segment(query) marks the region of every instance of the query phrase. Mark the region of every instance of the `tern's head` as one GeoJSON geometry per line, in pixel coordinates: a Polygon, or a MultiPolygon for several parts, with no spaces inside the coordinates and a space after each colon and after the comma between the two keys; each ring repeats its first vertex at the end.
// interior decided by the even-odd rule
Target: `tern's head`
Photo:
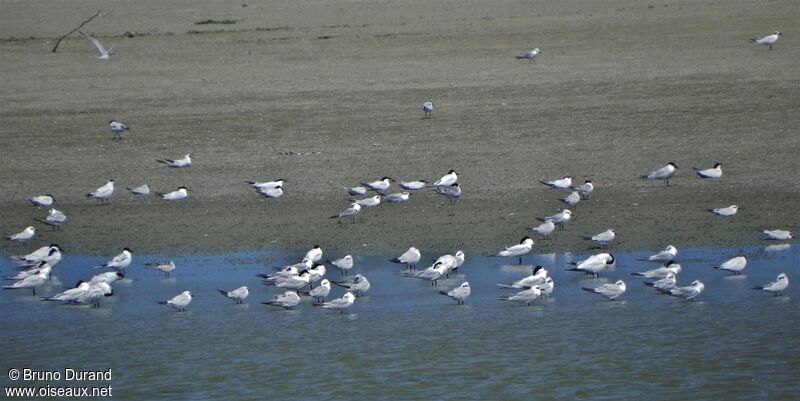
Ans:
{"type": "Polygon", "coordinates": [[[134,253],[133,252],[130,248],[126,247],[122,250],[125,251],[126,251],[130,253],[134,253]]]}
{"type": "Polygon", "coordinates": [[[717,164],[716,162],[713,166],[713,168],[718,168],[722,167],[722,164],[717,162],[717,164]]]}
{"type": "Polygon", "coordinates": [[[617,286],[623,289],[627,288],[626,287],[626,284],[621,280],[619,280],[614,284],[617,286]]]}
{"type": "Polygon", "coordinates": [[[543,266],[538,265],[533,268],[532,273],[533,275],[537,274],[540,270],[544,269],[543,266]]]}
{"type": "Polygon", "coordinates": [[[542,51],[538,48],[534,48],[533,51],[534,52],[538,53],[542,53],[542,51]]]}
{"type": "Polygon", "coordinates": [[[788,278],[786,274],[784,273],[782,273],[777,276],[777,281],[788,280],[788,278]]]}
{"type": "Polygon", "coordinates": [[[115,180],[110,178],[108,181],[109,183],[113,183],[114,181],[115,180]]]}
{"type": "Polygon", "coordinates": [[[464,281],[466,282],[462,283],[460,287],[463,288],[469,288],[470,286],[468,281],[464,281]]]}
{"type": "Polygon", "coordinates": [[[350,292],[347,292],[343,297],[343,299],[348,300],[346,301],[351,302],[355,300],[355,296],[350,292]]]}
{"type": "Polygon", "coordinates": [[[772,34],[777,35],[782,35],[782,33],[778,31],[776,31],[772,34]]]}
{"type": "Polygon", "coordinates": [[[35,227],[29,226],[25,229],[28,231],[36,231],[35,227]]]}
{"type": "Polygon", "coordinates": [[[191,191],[191,190],[184,186],[182,186],[178,188],[180,190],[191,191]]]}
{"type": "Polygon", "coordinates": [[[112,119],[111,121],[110,119],[108,123],[111,124],[116,122],[116,120],[112,119]]]}
{"type": "Polygon", "coordinates": [[[193,298],[193,294],[189,291],[184,291],[183,294],[191,298],[192,296],[193,298]]]}
{"type": "Polygon", "coordinates": [[[677,169],[679,167],[673,162],[669,162],[668,165],[672,166],[672,167],[677,169]]]}
{"type": "Polygon", "coordinates": [[[116,275],[117,279],[121,279],[124,278],[124,274],[121,272],[116,272],[116,275]]]}
{"type": "Polygon", "coordinates": [[[455,174],[456,172],[456,171],[451,169],[448,173],[449,174],[455,174]]]}
{"type": "Polygon", "coordinates": [[[615,258],[613,254],[609,254],[607,258],[606,263],[608,265],[613,265],[615,262],[615,258]]]}
{"type": "Polygon", "coordinates": [[[520,240],[520,244],[525,243],[526,241],[531,239],[530,237],[526,235],[527,236],[525,236],[520,240]]]}

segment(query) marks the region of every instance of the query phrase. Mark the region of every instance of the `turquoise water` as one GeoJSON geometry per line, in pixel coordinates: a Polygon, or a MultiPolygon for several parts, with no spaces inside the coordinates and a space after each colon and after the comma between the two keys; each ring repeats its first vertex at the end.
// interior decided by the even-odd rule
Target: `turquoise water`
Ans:
{"type": "MultiPolygon", "coordinates": [[[[795,247],[770,254],[761,248],[681,250],[679,284],[687,285],[696,278],[706,283],[706,290],[693,304],[658,294],[629,273],[656,267],[650,263],[634,261],[644,253],[617,254],[617,267],[597,279],[564,270],[567,261],[587,255],[540,255],[525,258],[523,264],[543,264],[557,283],[554,296],[528,307],[508,304],[496,298],[509,292],[497,288],[496,283],[509,283],[529,273],[530,267],[520,267],[505,259],[468,256],[458,276],[441,282],[438,289],[447,289],[469,279],[473,293],[464,306],[457,306],[425,281],[403,278],[399,267],[379,258],[356,258],[355,272],[368,276],[373,288],[345,314],[313,308],[307,299],[293,312],[259,304],[278,291],[262,286],[254,274],[301,259],[302,255],[271,252],[173,258],[178,266],[170,279],[141,265],[164,257],[137,255],[126,279],[114,285],[115,295],[104,300],[101,309],[40,302],[27,291],[4,291],[0,294],[2,383],[8,387],[8,369],[61,370],[65,369],[112,370],[112,381],[97,384],[113,386],[113,399],[149,400],[344,399],[390,400],[627,399],[690,399],[763,400],[796,399],[800,391],[800,309],[797,305],[800,251],[795,247]],[[628,292],[612,303],[578,288],[620,278],[627,282],[628,292]],[[743,251],[751,259],[743,275],[735,277],[710,267],[743,251]],[[749,287],[771,281],[781,272],[787,273],[792,283],[783,297],[773,297],[749,287]],[[184,314],[156,304],[187,289],[197,296],[184,314]],[[215,288],[232,289],[242,285],[250,286],[251,294],[243,306],[219,296],[215,288]]],[[[54,271],[54,284],[40,291],[48,295],[99,272],[90,267],[106,259],[67,255],[54,271]]],[[[3,276],[13,271],[9,258],[3,258],[0,267],[3,276]]],[[[338,278],[338,271],[329,270],[328,278],[338,278]]],[[[341,296],[344,290],[336,287],[331,295],[341,296]]]]}

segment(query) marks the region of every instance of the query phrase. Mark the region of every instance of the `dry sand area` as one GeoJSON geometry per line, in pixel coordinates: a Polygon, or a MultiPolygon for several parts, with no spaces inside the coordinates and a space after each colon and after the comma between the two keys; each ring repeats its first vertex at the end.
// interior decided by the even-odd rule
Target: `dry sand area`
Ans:
{"type": "MultiPolygon", "coordinates": [[[[269,249],[305,249],[318,242],[326,249],[357,254],[396,253],[412,244],[425,250],[488,252],[518,241],[539,217],[556,212],[565,193],[547,189],[537,181],[572,175],[579,182],[591,178],[598,187],[592,199],[575,206],[574,221],[550,241],[536,239],[535,252],[587,250],[588,244],[578,238],[614,227],[619,234],[617,249],[659,249],[671,242],[679,247],[734,246],[761,243],[758,228],[798,229],[800,124],[800,9],[796,1],[421,1],[415,0],[333,1],[4,1],[0,2],[0,225],[3,236],[19,231],[47,213],[28,204],[25,197],[52,192],[70,221],[61,232],[43,227],[31,247],[58,241],[69,253],[114,254],[125,245],[140,253],[199,253],[269,249]],[[454,206],[432,192],[413,195],[411,203],[366,210],[353,225],[327,218],[349,205],[342,187],[382,177],[434,180],[451,169],[459,171],[464,198],[454,206]],[[65,39],[57,53],[50,53],[54,39],[100,8],[114,11],[84,27],[106,44],[117,43],[113,60],[104,62],[78,34],[65,39]],[[123,188],[145,183],[162,192],[184,185],[193,190],[190,200],[176,203],[130,195],[123,188]],[[288,178],[284,199],[263,200],[243,181],[288,178]],[[671,161],[681,167],[670,188],[637,177],[671,161]],[[97,206],[83,195],[101,185],[113,177],[118,188],[110,206],[97,206]],[[724,179],[714,182],[696,179],[690,167],[709,167],[715,162],[724,163],[724,179]],[[749,44],[748,38],[767,35],[776,29],[785,33],[773,51],[749,44]],[[194,166],[175,171],[155,162],[159,158],[175,158],[192,152],[194,166]],[[133,129],[122,141],[111,140],[106,123],[115,117],[133,129]],[[707,208],[740,205],[739,215],[726,219],[712,217],[707,208]],[[535,65],[513,57],[534,46],[545,52],[535,65]],[[419,106],[428,99],[436,103],[433,119],[425,120],[419,106]],[[205,19],[237,21],[227,25],[194,25],[205,19]]],[[[0,253],[20,253],[27,248],[3,240],[0,253]]]]}

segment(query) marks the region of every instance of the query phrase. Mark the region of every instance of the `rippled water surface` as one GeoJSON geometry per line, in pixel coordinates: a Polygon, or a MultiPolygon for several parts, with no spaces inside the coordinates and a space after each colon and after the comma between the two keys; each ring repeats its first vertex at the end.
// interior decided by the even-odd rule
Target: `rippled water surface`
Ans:
{"type": "MultiPolygon", "coordinates": [[[[693,304],[658,294],[630,274],[656,265],[634,260],[644,254],[617,254],[617,267],[596,279],[563,270],[567,261],[587,255],[540,255],[525,258],[523,267],[511,260],[470,256],[459,274],[433,287],[427,282],[402,277],[400,266],[385,262],[386,258],[357,258],[355,272],[368,276],[373,288],[345,314],[313,308],[307,298],[296,310],[288,311],[260,304],[278,291],[262,286],[254,275],[298,259],[303,255],[267,252],[174,258],[178,266],[171,279],[142,268],[143,263],[164,257],[136,255],[127,278],[115,285],[115,293],[98,309],[39,301],[28,291],[3,291],[0,295],[2,381],[7,386],[9,368],[112,370],[113,399],[207,400],[282,399],[475,399],[727,399],[795,399],[800,393],[800,310],[797,305],[800,253],[797,246],[778,252],[765,252],[763,248],[682,250],[679,259],[684,269],[678,280],[683,286],[698,278],[706,284],[706,290],[693,304]],[[554,297],[526,306],[511,305],[497,299],[508,292],[497,288],[496,283],[509,283],[529,273],[531,263],[546,266],[556,282],[554,297]],[[628,292],[614,303],[579,289],[620,278],[628,283],[628,292]],[[751,261],[741,277],[712,269],[711,265],[742,253],[748,254],[751,261]],[[771,281],[781,272],[787,273],[792,283],[783,297],[773,297],[749,287],[771,281]],[[467,278],[474,293],[462,307],[436,292],[459,284],[467,278]],[[184,314],[156,304],[187,289],[197,296],[184,314]],[[251,287],[251,296],[239,306],[217,294],[216,288],[232,289],[242,285],[251,287]]],[[[105,260],[68,255],[55,269],[53,284],[40,290],[44,296],[99,272],[89,267],[105,260]]],[[[0,268],[4,277],[14,270],[8,258],[3,258],[0,268]]],[[[328,271],[329,278],[339,278],[338,271],[328,271]]],[[[341,296],[344,289],[336,288],[331,295],[341,296]]]]}

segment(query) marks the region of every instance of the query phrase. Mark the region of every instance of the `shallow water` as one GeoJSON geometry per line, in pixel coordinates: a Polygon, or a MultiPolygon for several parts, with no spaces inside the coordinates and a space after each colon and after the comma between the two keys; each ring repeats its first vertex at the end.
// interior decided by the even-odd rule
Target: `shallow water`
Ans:
{"type": "MultiPolygon", "coordinates": [[[[11,368],[113,370],[111,384],[115,399],[190,399],[194,400],[253,399],[643,399],[794,399],[800,391],[800,341],[797,285],[793,281],[783,297],[773,297],[749,287],[771,281],[782,271],[795,281],[800,251],[796,247],[769,253],[762,248],[681,250],[679,284],[686,285],[696,278],[706,283],[706,290],[693,304],[658,294],[629,273],[655,267],[652,263],[634,261],[643,253],[617,254],[617,267],[596,279],[563,270],[566,262],[586,255],[540,255],[525,258],[523,267],[505,259],[470,256],[458,276],[440,283],[438,289],[423,281],[401,277],[401,267],[385,262],[385,258],[357,258],[355,272],[368,276],[373,288],[345,314],[312,308],[306,298],[296,310],[288,311],[259,304],[279,291],[262,286],[254,274],[266,271],[265,266],[285,265],[303,256],[269,252],[174,258],[178,266],[171,279],[142,268],[143,263],[164,257],[137,255],[126,280],[115,285],[115,296],[105,299],[100,309],[41,302],[25,291],[3,291],[0,296],[3,385],[10,385],[6,372],[11,368]],[[495,285],[514,281],[530,272],[530,264],[542,264],[556,281],[555,296],[528,307],[508,304],[496,298],[508,293],[495,285]],[[578,288],[619,278],[627,281],[628,292],[612,303],[578,288]],[[750,257],[744,275],[735,277],[709,267],[742,252],[750,257]],[[435,292],[460,284],[467,277],[474,293],[462,307],[435,292]],[[184,314],[156,303],[187,289],[197,296],[184,314]],[[251,294],[244,305],[237,305],[218,294],[216,288],[232,289],[241,285],[250,286],[251,294]]],[[[73,284],[98,272],[90,267],[105,260],[68,255],[55,270],[54,284],[73,284]]],[[[3,276],[12,271],[12,263],[5,257],[0,264],[3,276]]],[[[40,295],[54,294],[61,286],[43,287],[40,295]]],[[[328,278],[337,279],[340,273],[329,270],[328,278]]],[[[331,294],[340,297],[344,290],[337,287],[331,294]]]]}

